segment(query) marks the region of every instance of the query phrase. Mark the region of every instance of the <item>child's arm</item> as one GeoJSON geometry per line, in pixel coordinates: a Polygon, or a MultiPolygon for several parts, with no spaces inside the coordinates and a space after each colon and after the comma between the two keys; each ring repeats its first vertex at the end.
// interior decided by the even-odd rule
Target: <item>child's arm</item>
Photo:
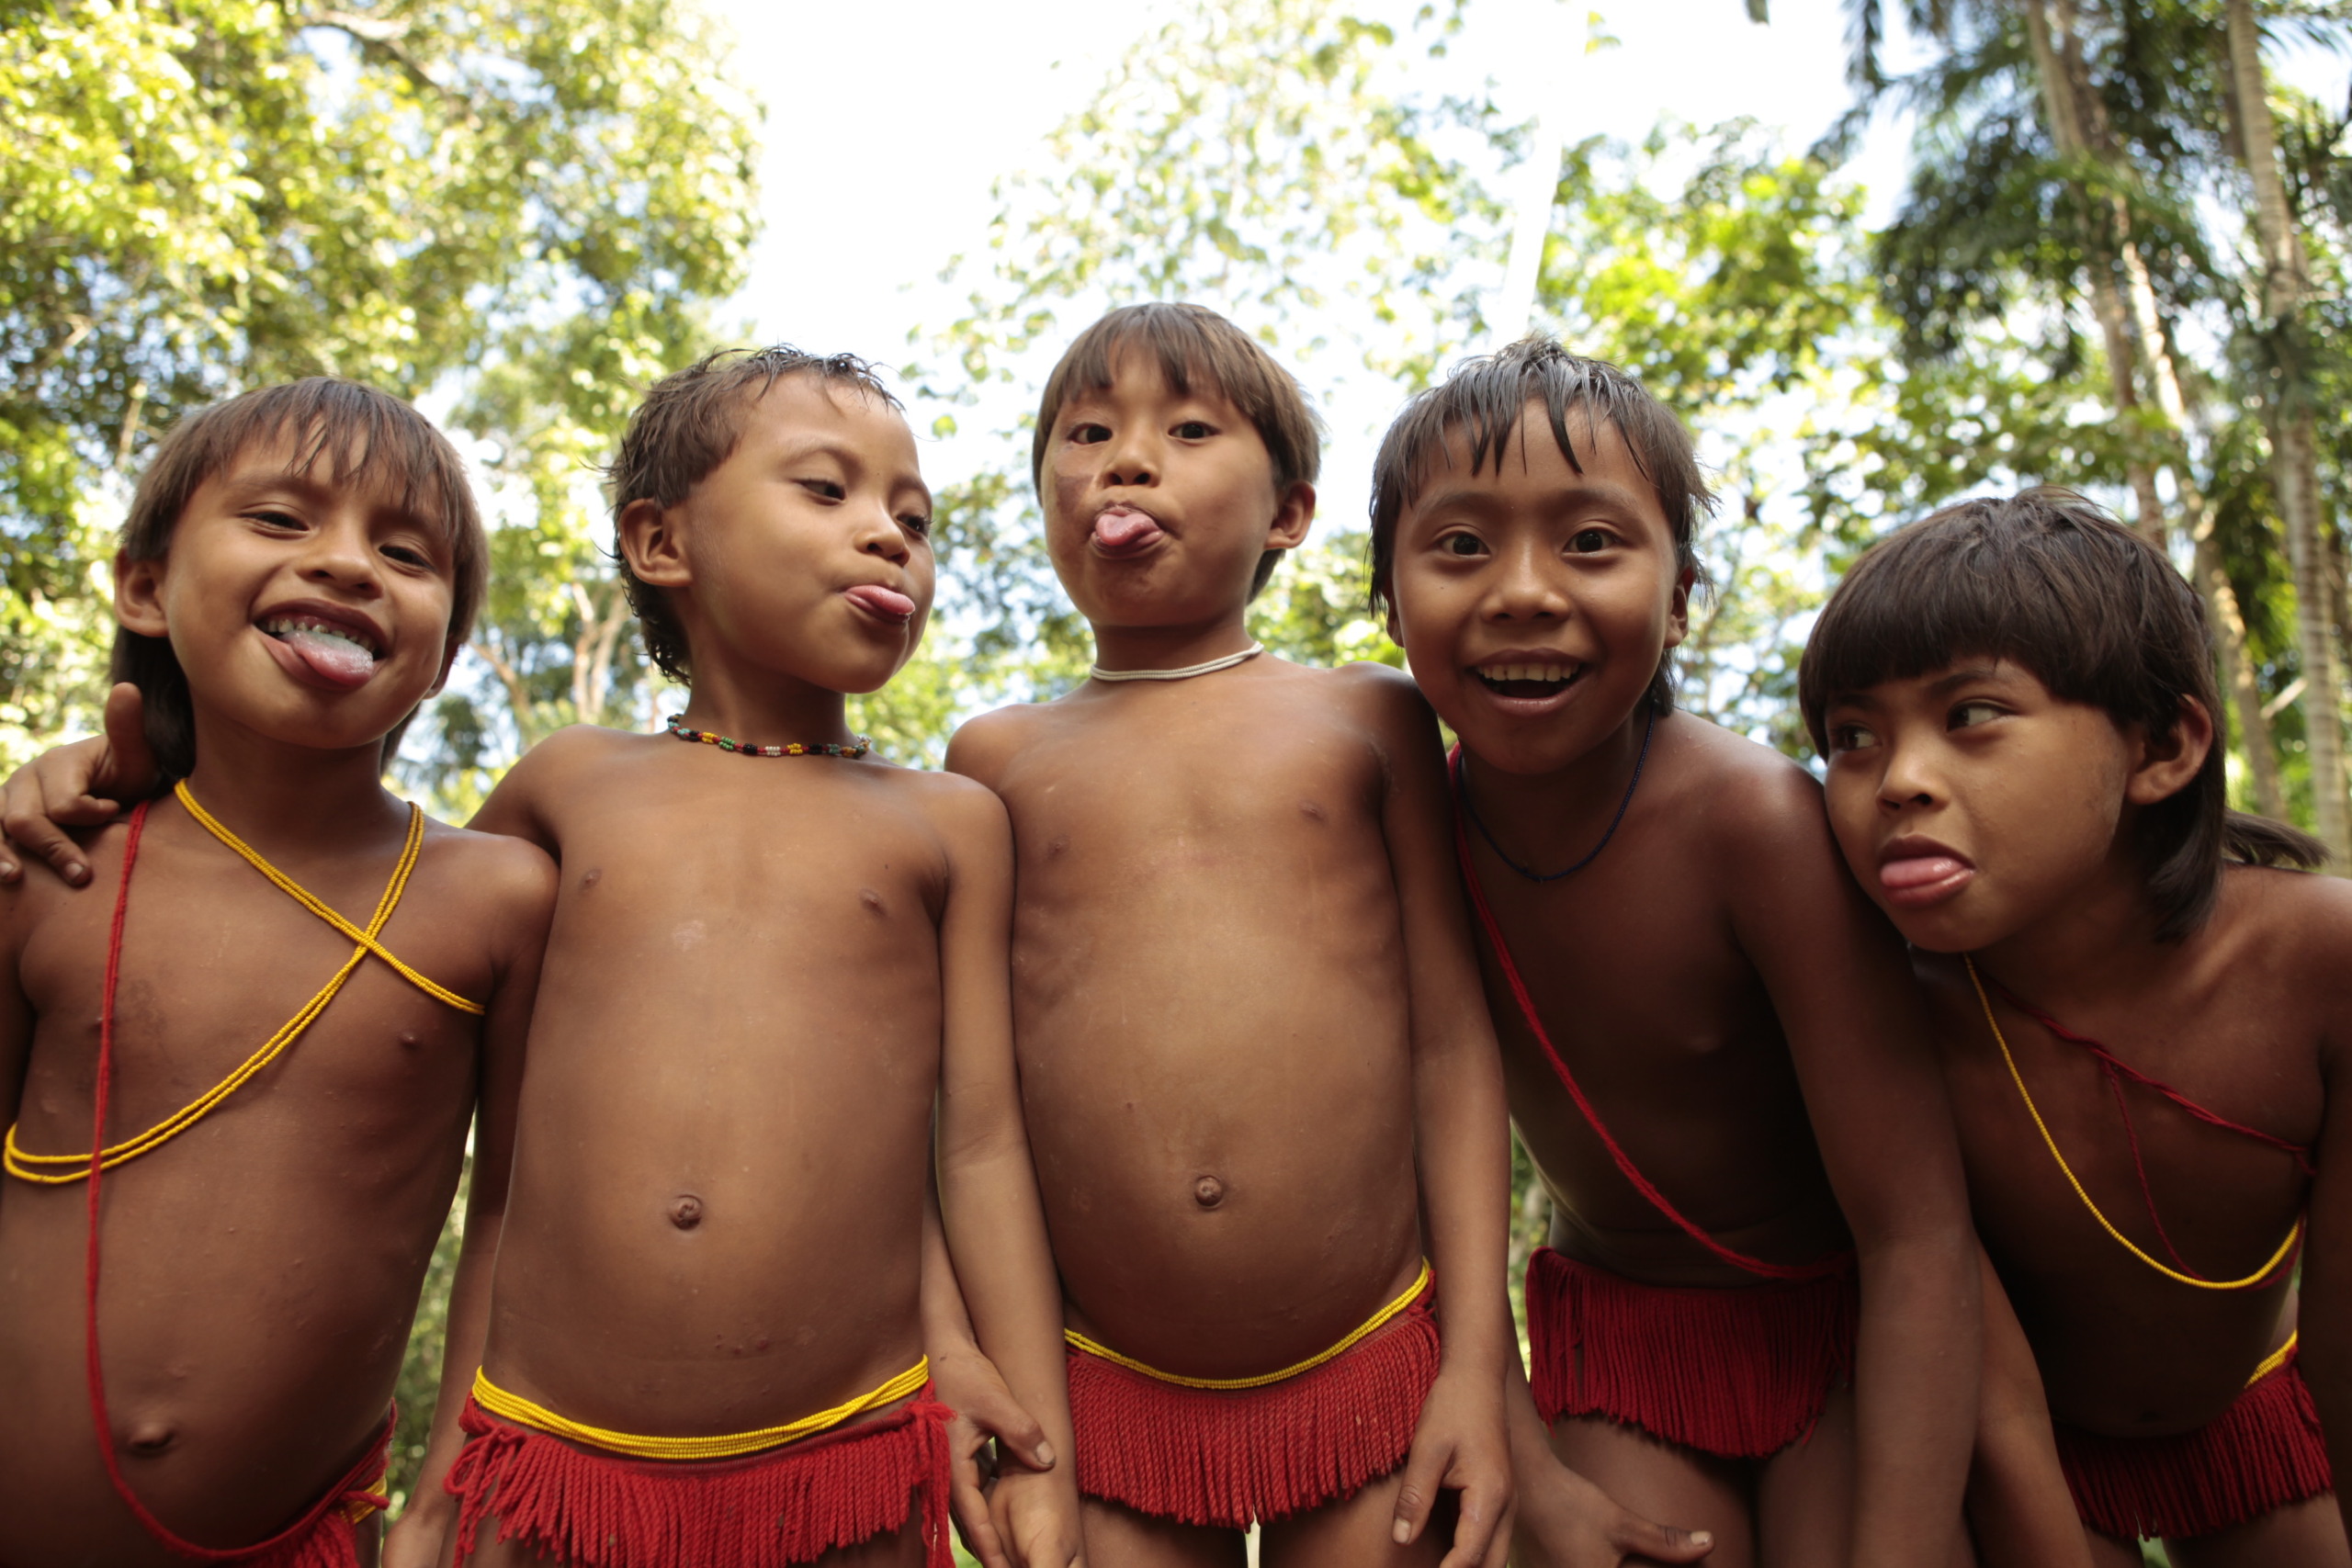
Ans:
{"type": "Polygon", "coordinates": [[[105,706],[103,734],[48,750],[14,772],[0,787],[0,829],[7,837],[0,845],[0,885],[18,881],[25,860],[43,862],[71,886],[81,886],[90,875],[85,849],[64,828],[102,826],[116,820],[119,802],[135,801],[153,793],[162,782],[143,733],[143,703],[139,688],[126,682],[111,688],[105,706]]]}
{"type": "Polygon", "coordinates": [[[1057,1458],[1041,1425],[1013,1398],[998,1370],[979,1349],[947,1247],[934,1182],[929,1193],[924,1219],[922,1296],[924,1343],[936,1397],[955,1413],[948,1428],[951,1455],[951,1506],[970,1552],[987,1568],[1011,1568],[1012,1562],[992,1521],[978,1452],[991,1438],[1026,1466],[1038,1472],[1052,1469],[1057,1458]]]}
{"type": "Polygon", "coordinates": [[[491,1284],[508,1197],[526,1048],[545,939],[555,899],[557,874],[545,857],[517,845],[476,846],[486,863],[495,853],[504,887],[494,921],[485,920],[506,946],[481,1032],[474,1141],[463,1238],[449,1300],[440,1380],[425,1455],[406,1512],[385,1538],[382,1568],[430,1568],[456,1517],[456,1502],[442,1486],[464,1440],[458,1420],[482,1358],[489,1320],[491,1284]]]}
{"type": "Polygon", "coordinates": [[[1510,1545],[1513,1491],[1503,1399],[1506,1361],[1516,1355],[1505,1292],[1510,1136],[1499,1056],[1474,956],[1449,831],[1449,796],[1442,748],[1430,712],[1408,682],[1363,671],[1372,680],[1388,777],[1382,821],[1399,899],[1408,981],[1416,1154],[1442,1338],[1441,1371],[1424,1407],[1399,1493],[1395,1533],[1400,1543],[1419,1538],[1442,1489],[1460,1493],[1454,1542],[1442,1568],[1500,1568],[1510,1545]]]}
{"type": "Polygon", "coordinates": [[[2352,1508],[2344,1506],[2344,1478],[2352,1476],[2352,1043],[2339,1022],[2324,1044],[2321,1066],[2326,1091],[2326,1106],[2317,1153],[2318,1172],[2310,1197],[2300,1302],[2300,1363],[2318,1409],[2347,1531],[2352,1529],[2352,1508]]]}
{"type": "Polygon", "coordinates": [[[1515,1568],[1621,1568],[1629,1557],[1667,1563],[1699,1562],[1713,1548],[1713,1535],[1658,1525],[1626,1508],[1555,1457],[1518,1356],[1506,1355],[1506,1399],[1516,1492],[1516,1524],[1510,1560],[1515,1568]]]}
{"type": "Polygon", "coordinates": [[[1953,1550],[1975,1416],[1981,1351],[1978,1264],[1953,1123],[1928,1040],[1922,1002],[1900,941],[1854,884],[1829,833],[1816,785],[1793,770],[1774,770],[1778,777],[1723,794],[1719,814],[1701,828],[1714,840],[1736,939],[1762,976],[1791,1048],[1825,1168],[1853,1236],[1860,1262],[1861,1311],[1855,1375],[1858,1423],[1852,1563],[1945,1562],[1953,1550]]]}
{"type": "MultiPolygon", "coordinates": [[[[1001,804],[984,788],[960,780],[944,780],[941,818],[951,846],[951,880],[939,933],[944,1011],[937,1156],[939,1188],[952,1269],[981,1348],[1001,1372],[1015,1401],[1041,1425],[1053,1455],[1072,1453],[1060,1296],[1024,1128],[1012,1030],[1009,951],[1013,869],[1010,826],[1001,804]]],[[[996,1532],[1028,1568],[1059,1568],[1082,1561],[1082,1539],[1074,1467],[1063,1463],[1043,1473],[1008,1464],[1001,1473],[992,1506],[996,1532]]]]}
{"type": "Polygon", "coordinates": [[[1979,1250],[1984,1356],[1976,1440],[1967,1489],[1967,1515],[1980,1562],[1987,1568],[2092,1568],[2088,1540],[2061,1469],[2043,1386],[2033,1353],[1992,1264],[1979,1250]]]}

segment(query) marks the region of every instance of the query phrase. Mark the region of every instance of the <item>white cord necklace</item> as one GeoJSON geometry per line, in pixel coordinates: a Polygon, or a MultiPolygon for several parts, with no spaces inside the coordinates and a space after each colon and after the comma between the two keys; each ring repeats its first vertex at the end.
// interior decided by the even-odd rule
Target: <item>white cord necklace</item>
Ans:
{"type": "Polygon", "coordinates": [[[1179,669],[1159,670],[1107,671],[1098,664],[1091,665],[1090,673],[1092,679],[1108,682],[1141,681],[1174,681],[1186,679],[1234,667],[1258,656],[1264,651],[1263,645],[1253,640],[1248,648],[1235,653],[1179,669]]]}

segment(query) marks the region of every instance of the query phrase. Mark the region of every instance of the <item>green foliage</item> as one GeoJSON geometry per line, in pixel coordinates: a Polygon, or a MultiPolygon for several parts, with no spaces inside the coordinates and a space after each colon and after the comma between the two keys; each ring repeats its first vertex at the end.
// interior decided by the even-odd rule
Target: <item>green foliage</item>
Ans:
{"type": "MultiPolygon", "coordinates": [[[[581,456],[599,454],[640,386],[702,343],[701,306],[734,291],[752,234],[756,112],[732,87],[699,17],[674,0],[405,0],[306,14],[264,0],[198,0],[170,7],[92,0],[20,7],[0,39],[0,581],[11,656],[0,667],[0,758],[88,707],[104,615],[95,593],[121,486],[153,434],[191,407],[254,384],[310,374],[350,375],[407,396],[458,393],[457,425],[486,442],[492,476],[539,537],[502,543],[500,585],[484,643],[522,671],[546,663],[548,644],[580,654],[571,583],[588,591],[592,627],[605,619],[594,558],[582,548],[581,456]],[[514,576],[514,557],[537,551],[538,573],[514,576]]],[[[582,691],[531,699],[580,708],[635,678],[607,659],[582,691]]],[[[521,706],[503,725],[509,746],[548,723],[521,706]]]]}

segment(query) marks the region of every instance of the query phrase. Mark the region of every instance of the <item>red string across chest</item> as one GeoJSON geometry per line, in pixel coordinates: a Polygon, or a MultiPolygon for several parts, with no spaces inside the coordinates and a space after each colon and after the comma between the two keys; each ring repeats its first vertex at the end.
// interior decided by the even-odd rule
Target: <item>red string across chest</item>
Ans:
{"type": "Polygon", "coordinates": [[[1474,863],[1460,795],[1460,750],[1456,747],[1450,770],[1454,788],[1453,830],[1459,867],[1475,910],[1522,1017],[1553,1071],[1623,1177],[1662,1215],[1717,1258],[1743,1270],[1767,1279],[1793,1281],[1815,1280],[1845,1272],[1851,1266],[1852,1255],[1845,1251],[1804,1264],[1786,1265],[1758,1258],[1723,1244],[1685,1215],[1638,1169],[1601,1119],[1561,1055],[1543,1022],[1484,892],[1474,863]]]}

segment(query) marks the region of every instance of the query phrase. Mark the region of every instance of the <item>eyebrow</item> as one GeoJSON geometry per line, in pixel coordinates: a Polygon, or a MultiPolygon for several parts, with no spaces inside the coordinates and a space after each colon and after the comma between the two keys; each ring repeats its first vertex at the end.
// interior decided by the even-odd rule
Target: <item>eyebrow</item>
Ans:
{"type": "Polygon", "coordinates": [[[1940,695],[1964,685],[1978,682],[1999,679],[2000,660],[1962,666],[1929,683],[1928,692],[1940,695]]]}
{"type": "MultiPolygon", "coordinates": [[[[1491,486],[1473,481],[1433,491],[1411,502],[1409,510],[1420,511],[1450,506],[1491,507],[1494,493],[1491,486]]],[[[1629,510],[1638,509],[1645,492],[1606,480],[1571,483],[1552,493],[1555,497],[1576,500],[1596,500],[1629,510]]]]}

